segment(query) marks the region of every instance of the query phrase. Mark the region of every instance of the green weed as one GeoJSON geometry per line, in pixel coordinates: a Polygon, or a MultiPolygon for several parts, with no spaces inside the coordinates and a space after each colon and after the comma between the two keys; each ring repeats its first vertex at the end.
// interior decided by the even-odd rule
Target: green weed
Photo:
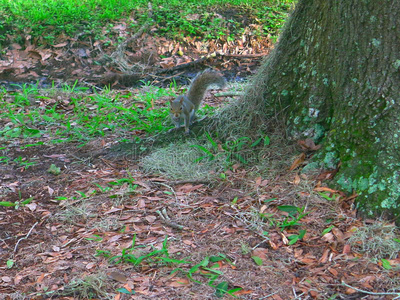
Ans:
{"type": "MultiPolygon", "coordinates": [[[[286,229],[295,226],[299,226],[303,224],[299,223],[299,221],[305,216],[309,214],[309,212],[305,213],[305,207],[299,207],[287,205],[283,206],[276,207],[280,210],[288,213],[288,216],[282,221],[277,224],[277,226],[281,228],[282,231],[286,229]]],[[[304,232],[303,237],[305,233],[306,232],[304,232]]]]}
{"type": "Polygon", "coordinates": [[[204,145],[194,145],[192,146],[206,154],[200,157],[195,161],[201,161],[207,159],[211,161],[219,159],[225,161],[227,167],[231,167],[234,163],[239,162],[245,165],[254,160],[255,148],[260,145],[267,146],[270,142],[269,137],[260,137],[254,141],[248,137],[241,137],[236,139],[228,140],[224,142],[220,143],[214,140],[208,132],[206,132],[206,137],[209,143],[204,145]]]}
{"type": "Polygon", "coordinates": [[[168,237],[166,236],[163,242],[161,249],[156,249],[146,254],[143,255],[135,253],[140,253],[139,249],[144,247],[142,246],[136,246],[136,235],[133,236],[132,243],[132,247],[123,249],[121,254],[113,256],[111,256],[109,251],[98,250],[96,256],[103,256],[110,259],[109,261],[116,264],[123,263],[129,263],[135,266],[138,266],[143,263],[145,264],[156,265],[160,266],[160,265],[183,264],[190,262],[183,260],[178,260],[170,258],[168,251],[167,245],[168,237]]]}
{"type": "Polygon", "coordinates": [[[304,235],[305,237],[306,231],[307,230],[301,230],[300,229],[299,234],[292,235],[288,236],[289,244],[287,245],[292,245],[299,241],[299,240],[303,239],[304,235]]]}
{"type": "Polygon", "coordinates": [[[29,198],[25,200],[22,200],[14,202],[6,201],[2,201],[0,202],[0,206],[9,207],[14,207],[15,209],[19,209],[18,208],[26,205],[30,203],[34,198],[32,197],[29,198]]]}
{"type": "MultiPolygon", "coordinates": [[[[141,253],[140,248],[145,247],[136,245],[136,235],[134,235],[131,247],[123,249],[121,254],[112,256],[110,251],[106,250],[97,250],[96,256],[102,256],[108,258],[110,262],[117,264],[124,263],[128,263],[137,267],[142,265],[161,266],[168,266],[173,267],[183,265],[192,264],[191,261],[175,259],[170,257],[167,245],[168,237],[166,236],[163,242],[161,249],[157,249],[145,254],[141,253]]],[[[220,298],[226,294],[232,295],[237,291],[241,290],[241,288],[237,288],[229,289],[229,284],[225,281],[215,284],[217,280],[223,273],[218,268],[220,267],[219,262],[224,261],[232,264],[230,260],[223,254],[217,254],[219,255],[205,257],[201,262],[193,266],[187,271],[180,267],[173,269],[172,273],[179,271],[185,274],[191,281],[201,284],[203,283],[193,277],[196,276],[201,276],[207,278],[207,284],[215,289],[215,295],[220,298]]]]}

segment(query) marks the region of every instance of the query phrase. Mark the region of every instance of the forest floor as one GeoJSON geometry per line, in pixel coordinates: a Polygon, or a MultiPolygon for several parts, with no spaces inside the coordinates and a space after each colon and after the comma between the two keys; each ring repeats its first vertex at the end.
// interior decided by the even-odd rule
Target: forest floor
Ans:
{"type": "MultiPolygon", "coordinates": [[[[120,139],[132,140],[143,132],[132,132],[123,135],[113,131],[84,143],[75,141],[54,143],[54,136],[43,134],[39,136],[0,135],[0,299],[276,299],[392,299],[400,295],[399,256],[389,250],[386,242],[398,241],[398,233],[393,224],[357,218],[353,203],[356,197],[327,187],[327,182],[335,172],[321,170],[318,174],[308,175],[299,172],[317,147],[308,141],[291,144],[278,135],[270,134],[271,143],[260,164],[250,166],[238,163],[233,165],[215,180],[173,180],[164,176],[143,172],[140,154],[114,154],[113,148],[120,139]]],[[[262,58],[270,51],[272,43],[268,38],[252,38],[250,31],[241,41],[227,42],[174,41],[141,34],[122,51],[68,37],[49,48],[36,47],[27,37],[24,48],[14,43],[2,57],[2,82],[8,91],[2,92],[2,101],[12,103],[20,91],[9,83],[37,82],[40,88],[67,82],[71,87],[75,81],[96,88],[103,85],[123,89],[140,80],[153,85],[168,86],[175,78],[179,83],[183,74],[194,73],[207,66],[217,68],[229,79],[243,79],[254,73],[262,58]],[[126,75],[115,65],[123,60],[136,68],[126,75]],[[210,53],[217,53],[207,58],[201,58],[210,53]]],[[[60,93],[57,97],[36,95],[23,107],[25,114],[34,109],[56,106],[58,113],[70,114],[77,102],[73,94],[60,93]]],[[[208,96],[205,102],[211,106],[223,105],[215,96],[208,96]]],[[[0,119],[0,131],[13,123],[12,117],[0,119]]],[[[126,26],[121,23],[112,28],[124,36],[126,26]]],[[[165,105],[166,99],[158,99],[154,105],[165,105]]]]}

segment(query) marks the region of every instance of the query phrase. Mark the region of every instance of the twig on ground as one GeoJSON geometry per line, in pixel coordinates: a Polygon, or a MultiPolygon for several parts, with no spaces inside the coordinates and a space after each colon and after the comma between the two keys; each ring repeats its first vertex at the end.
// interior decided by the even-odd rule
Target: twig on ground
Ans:
{"type": "Polygon", "coordinates": [[[278,293],[279,292],[276,292],[272,293],[268,295],[261,298],[260,299],[260,300],[265,299],[266,299],[273,296],[274,295],[278,293]]]}
{"type": "Polygon", "coordinates": [[[27,239],[36,225],[39,223],[37,221],[31,228],[26,236],[19,239],[16,244],[14,248],[14,256],[16,252],[19,244],[23,239],[27,239]]]}
{"type": "Polygon", "coordinates": [[[208,180],[181,180],[177,181],[171,181],[167,183],[170,185],[177,185],[189,183],[196,184],[208,184],[211,182],[208,180]]]}
{"type": "Polygon", "coordinates": [[[175,229],[183,230],[184,226],[176,223],[172,221],[171,220],[167,213],[166,208],[163,208],[161,211],[159,210],[156,211],[157,215],[158,214],[165,224],[175,229]]]}
{"type": "Polygon", "coordinates": [[[343,281],[342,280],[342,285],[343,285],[356,291],[367,294],[372,295],[394,295],[398,296],[392,299],[400,299],[400,291],[398,292],[379,292],[377,293],[364,290],[354,287],[349,285],[343,281]]]}

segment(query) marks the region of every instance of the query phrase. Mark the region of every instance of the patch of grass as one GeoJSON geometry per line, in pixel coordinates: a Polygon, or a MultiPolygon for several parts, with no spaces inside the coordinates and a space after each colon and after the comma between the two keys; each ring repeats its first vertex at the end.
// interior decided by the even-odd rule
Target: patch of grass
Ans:
{"type": "Polygon", "coordinates": [[[349,243],[352,245],[355,250],[368,256],[374,258],[379,259],[383,259],[387,258],[391,259],[396,257],[400,251],[400,234],[398,230],[395,225],[391,224],[387,224],[379,222],[374,222],[374,223],[358,228],[349,239],[349,243]]]}
{"type": "MultiPolygon", "coordinates": [[[[110,38],[110,35],[118,35],[112,29],[119,21],[124,21],[133,31],[140,26],[149,21],[147,11],[148,2],[143,0],[121,0],[117,1],[105,0],[85,0],[76,5],[76,1],[70,0],[55,0],[51,1],[37,0],[0,0],[0,44],[6,43],[8,35],[15,35],[15,42],[24,43],[18,34],[23,32],[31,35],[38,44],[54,44],[61,34],[73,37],[79,35],[80,40],[89,37],[97,40],[110,38]]],[[[153,0],[153,21],[157,29],[156,34],[173,38],[188,37],[195,37],[203,39],[210,39],[223,38],[228,40],[241,35],[243,31],[243,11],[247,11],[251,19],[246,21],[245,25],[256,24],[254,35],[276,34],[283,22],[295,0],[288,0],[252,1],[251,5],[245,0],[217,0],[185,1],[185,6],[178,0],[171,1],[153,0]],[[227,15],[222,14],[226,7],[230,7],[227,15]]]]}
{"type": "Polygon", "coordinates": [[[36,86],[22,85],[20,91],[2,94],[0,104],[0,125],[4,125],[0,130],[0,139],[10,140],[8,139],[22,138],[31,140],[40,139],[45,136],[57,142],[64,141],[75,141],[84,142],[94,137],[103,136],[110,132],[116,132],[124,136],[130,136],[132,131],[139,133],[153,133],[167,130],[163,124],[168,115],[168,111],[166,107],[155,108],[154,101],[172,94],[171,90],[159,88],[149,88],[144,92],[134,95],[130,94],[110,93],[106,91],[102,93],[90,93],[75,86],[66,86],[62,89],[39,90],[36,86]]]}

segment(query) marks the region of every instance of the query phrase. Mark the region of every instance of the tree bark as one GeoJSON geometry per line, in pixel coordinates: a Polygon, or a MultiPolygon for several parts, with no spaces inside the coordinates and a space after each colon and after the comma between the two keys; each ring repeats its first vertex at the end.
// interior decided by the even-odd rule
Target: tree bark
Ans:
{"type": "Polygon", "coordinates": [[[400,94],[400,1],[352,0],[343,1],[331,0],[300,0],[286,26],[274,51],[266,60],[241,103],[252,102],[262,103],[263,112],[269,114],[278,107],[284,114],[288,136],[295,139],[307,137],[322,145],[321,150],[314,156],[313,161],[307,168],[317,167],[336,168],[340,161],[340,168],[334,181],[343,190],[349,193],[355,192],[359,195],[356,202],[359,213],[364,216],[373,216],[400,217],[400,94]]]}

